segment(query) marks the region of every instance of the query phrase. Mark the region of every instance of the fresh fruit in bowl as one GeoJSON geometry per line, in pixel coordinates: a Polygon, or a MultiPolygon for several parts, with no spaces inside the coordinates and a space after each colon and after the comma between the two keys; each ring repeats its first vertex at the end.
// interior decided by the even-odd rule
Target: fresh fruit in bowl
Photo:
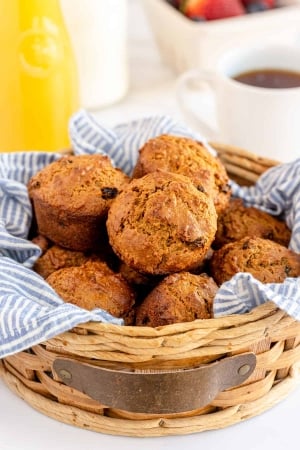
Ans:
{"type": "Polygon", "coordinates": [[[242,2],[245,7],[247,13],[251,13],[263,11],[274,8],[276,4],[275,0],[242,0],[242,2]]]}
{"type": "Polygon", "coordinates": [[[208,20],[212,20],[242,15],[245,13],[245,9],[240,0],[186,0],[180,2],[180,9],[186,16],[191,18],[196,17],[202,17],[208,20]]]}
{"type": "Polygon", "coordinates": [[[221,19],[239,16],[250,13],[265,11],[276,7],[276,0],[167,0],[167,2],[177,9],[187,17],[195,21],[201,21],[221,19]]]}

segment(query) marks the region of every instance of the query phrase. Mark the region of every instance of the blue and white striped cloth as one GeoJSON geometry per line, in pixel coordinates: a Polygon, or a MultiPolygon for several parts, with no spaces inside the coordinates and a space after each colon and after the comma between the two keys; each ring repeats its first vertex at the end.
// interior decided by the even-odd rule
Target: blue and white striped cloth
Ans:
{"type": "MultiPolygon", "coordinates": [[[[87,311],[62,301],[45,281],[30,269],[40,254],[40,248],[27,239],[32,216],[31,206],[27,193],[26,185],[31,176],[46,165],[60,157],[59,154],[38,152],[0,153],[0,358],[21,351],[68,330],[77,325],[89,321],[98,321],[122,324],[122,320],[113,317],[103,310],[98,309],[87,311]]],[[[191,131],[167,117],[160,116],[146,118],[117,126],[110,129],[96,122],[93,116],[84,111],[80,111],[70,119],[70,134],[75,154],[100,152],[109,155],[116,166],[130,174],[136,160],[139,148],[150,138],[163,133],[199,138],[191,131]]],[[[293,232],[290,247],[296,251],[300,252],[300,159],[290,164],[282,165],[271,170],[262,177],[254,188],[241,188],[233,183],[234,194],[243,198],[247,203],[255,205],[274,214],[283,214],[293,232]]],[[[222,286],[217,295],[215,303],[215,316],[231,313],[243,313],[268,300],[272,300],[289,314],[300,321],[300,279],[287,279],[285,283],[263,285],[248,274],[238,274],[222,286]]]]}

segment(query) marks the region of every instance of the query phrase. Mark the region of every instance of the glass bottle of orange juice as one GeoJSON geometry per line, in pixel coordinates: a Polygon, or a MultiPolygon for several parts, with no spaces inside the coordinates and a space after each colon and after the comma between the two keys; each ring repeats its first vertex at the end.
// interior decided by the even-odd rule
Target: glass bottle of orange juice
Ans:
{"type": "Polygon", "coordinates": [[[0,83],[0,151],[15,151],[32,150],[55,151],[60,150],[69,146],[68,129],[68,123],[70,116],[79,106],[78,91],[79,93],[76,64],[58,0],[0,0],[0,20],[1,24],[0,41],[0,56],[1,60],[0,83]]]}

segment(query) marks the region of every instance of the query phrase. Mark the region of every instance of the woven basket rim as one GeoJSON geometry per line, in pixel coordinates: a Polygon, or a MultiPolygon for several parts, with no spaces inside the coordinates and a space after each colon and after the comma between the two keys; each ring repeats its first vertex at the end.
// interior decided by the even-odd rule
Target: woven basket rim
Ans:
{"type": "MultiPolygon", "coordinates": [[[[223,325],[228,328],[255,321],[259,318],[261,319],[270,315],[280,309],[273,301],[269,301],[257,306],[250,311],[242,314],[238,313],[219,317],[214,317],[206,319],[196,319],[193,321],[176,323],[154,327],[130,325],[122,325],[107,323],[92,321],[77,325],[76,328],[80,328],[87,329],[92,327],[107,330],[123,332],[124,330],[133,331],[135,335],[136,330],[141,330],[141,333],[152,334],[157,336],[161,334],[166,334],[166,331],[173,333],[180,331],[184,328],[188,329],[197,327],[204,328],[219,328],[223,325]]],[[[283,314],[288,314],[283,311],[283,314]]]]}

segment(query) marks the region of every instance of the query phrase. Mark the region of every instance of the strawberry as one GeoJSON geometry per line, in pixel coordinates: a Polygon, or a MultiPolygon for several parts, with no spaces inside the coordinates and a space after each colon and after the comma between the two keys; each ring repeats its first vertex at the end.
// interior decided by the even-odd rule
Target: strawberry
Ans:
{"type": "Polygon", "coordinates": [[[208,20],[212,20],[225,18],[230,17],[243,15],[245,13],[245,9],[240,0],[182,0],[180,7],[181,11],[187,16],[191,18],[196,18],[202,17],[208,20]]]}

